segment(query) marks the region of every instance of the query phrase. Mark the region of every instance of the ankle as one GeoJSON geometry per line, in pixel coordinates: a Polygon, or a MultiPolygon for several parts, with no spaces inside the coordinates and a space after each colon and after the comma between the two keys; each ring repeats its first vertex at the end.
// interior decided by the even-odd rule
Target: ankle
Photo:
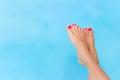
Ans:
{"type": "Polygon", "coordinates": [[[94,65],[99,65],[95,60],[91,59],[88,61],[86,68],[87,66],[88,70],[90,66],[91,67],[94,65]]]}

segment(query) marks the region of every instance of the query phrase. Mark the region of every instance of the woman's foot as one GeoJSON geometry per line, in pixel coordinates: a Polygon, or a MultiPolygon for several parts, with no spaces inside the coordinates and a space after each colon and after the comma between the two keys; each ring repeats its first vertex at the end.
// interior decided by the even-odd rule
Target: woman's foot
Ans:
{"type": "Polygon", "coordinates": [[[78,59],[81,64],[82,61],[83,65],[85,65],[86,67],[88,60],[92,60],[92,57],[91,56],[88,48],[84,37],[85,37],[84,34],[83,30],[79,27],[76,25],[74,24],[70,26],[67,28],[67,31],[71,41],[75,47],[77,51],[78,55],[78,59]]]}
{"type": "Polygon", "coordinates": [[[90,53],[93,59],[94,60],[99,64],[97,53],[95,47],[94,36],[92,28],[85,28],[84,30],[83,28],[84,36],[85,40],[90,53]]]}
{"type": "MultiPolygon", "coordinates": [[[[87,45],[87,46],[92,57],[94,61],[98,63],[99,64],[97,53],[95,47],[94,37],[92,28],[85,28],[84,30],[83,28],[84,36],[86,37],[84,37],[86,41],[87,45]]],[[[95,75],[89,74],[89,80],[95,80],[97,79],[93,76],[95,75]]]]}

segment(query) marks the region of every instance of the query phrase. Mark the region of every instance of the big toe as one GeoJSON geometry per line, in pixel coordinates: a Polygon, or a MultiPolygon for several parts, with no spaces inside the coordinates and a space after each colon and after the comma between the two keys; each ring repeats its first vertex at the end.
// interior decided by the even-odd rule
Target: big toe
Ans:
{"type": "Polygon", "coordinates": [[[72,26],[68,26],[67,29],[68,34],[71,39],[73,37],[72,26]]]}
{"type": "Polygon", "coordinates": [[[92,37],[93,39],[93,32],[92,28],[87,28],[87,31],[88,37],[92,37]]]}

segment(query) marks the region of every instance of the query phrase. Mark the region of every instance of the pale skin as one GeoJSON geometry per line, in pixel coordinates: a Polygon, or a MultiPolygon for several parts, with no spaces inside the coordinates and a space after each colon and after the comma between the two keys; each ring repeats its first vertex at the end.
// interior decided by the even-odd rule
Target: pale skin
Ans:
{"type": "MultiPolygon", "coordinates": [[[[89,51],[90,53],[90,54],[96,63],[99,64],[97,53],[95,48],[95,44],[94,39],[93,30],[90,28],[85,28],[84,30],[83,28],[84,38],[85,40],[89,51]]],[[[89,80],[97,80],[93,75],[89,74],[89,80]]]]}
{"type": "Polygon", "coordinates": [[[89,80],[110,80],[110,79],[107,75],[101,68],[98,63],[98,59],[95,47],[94,42],[93,30],[91,28],[87,28],[83,30],[83,29],[74,24],[72,25],[70,25],[67,29],[68,34],[71,41],[74,46],[75,46],[77,53],[79,63],[87,67],[89,74],[89,80]]]}

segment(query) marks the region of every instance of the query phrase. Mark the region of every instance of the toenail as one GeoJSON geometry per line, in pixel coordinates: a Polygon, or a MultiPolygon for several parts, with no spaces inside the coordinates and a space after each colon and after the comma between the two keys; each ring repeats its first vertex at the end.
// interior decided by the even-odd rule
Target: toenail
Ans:
{"type": "Polygon", "coordinates": [[[68,26],[68,29],[71,29],[71,26],[68,26]]]}
{"type": "Polygon", "coordinates": [[[92,31],[92,28],[89,28],[86,30],[91,31],[92,31]]]}

